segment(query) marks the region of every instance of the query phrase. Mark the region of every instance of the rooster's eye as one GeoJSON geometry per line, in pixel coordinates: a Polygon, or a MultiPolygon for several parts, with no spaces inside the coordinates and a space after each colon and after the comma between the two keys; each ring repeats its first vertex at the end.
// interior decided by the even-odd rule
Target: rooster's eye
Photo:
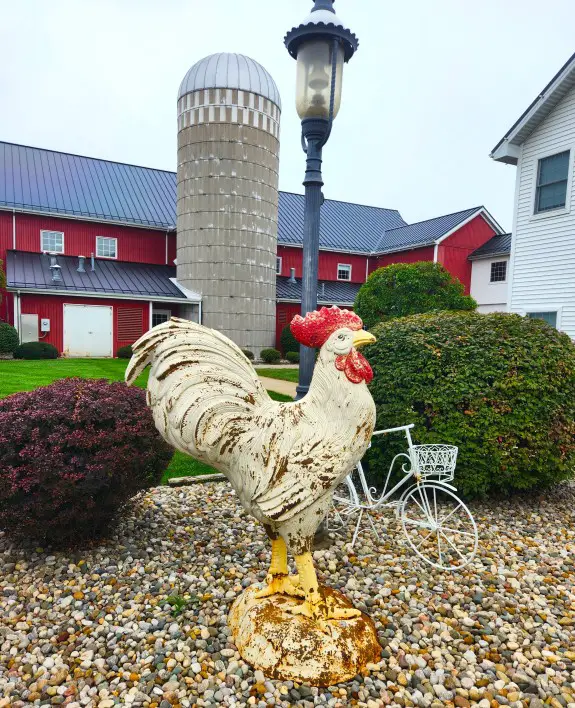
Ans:
{"type": "Polygon", "coordinates": [[[343,340],[344,339],[344,335],[342,334],[341,333],[338,337],[339,340],[343,340]]]}

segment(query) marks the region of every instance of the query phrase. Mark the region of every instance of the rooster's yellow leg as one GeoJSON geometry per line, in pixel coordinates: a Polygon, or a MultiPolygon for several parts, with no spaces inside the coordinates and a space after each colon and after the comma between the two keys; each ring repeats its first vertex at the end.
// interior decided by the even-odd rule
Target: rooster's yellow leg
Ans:
{"type": "Polygon", "coordinates": [[[279,537],[271,540],[272,548],[272,555],[270,567],[266,579],[267,587],[255,593],[255,598],[262,598],[277,594],[285,594],[300,597],[305,596],[298,584],[298,576],[289,576],[287,557],[287,548],[283,538],[279,537]]]}
{"type": "Polygon", "coordinates": [[[358,616],[362,613],[354,608],[350,608],[334,607],[323,598],[320,592],[316,573],[314,568],[312,555],[310,552],[306,552],[301,555],[296,555],[295,560],[299,575],[299,580],[305,594],[305,599],[302,604],[290,608],[289,611],[293,614],[302,614],[310,618],[317,620],[321,627],[325,619],[347,619],[358,616]]]}

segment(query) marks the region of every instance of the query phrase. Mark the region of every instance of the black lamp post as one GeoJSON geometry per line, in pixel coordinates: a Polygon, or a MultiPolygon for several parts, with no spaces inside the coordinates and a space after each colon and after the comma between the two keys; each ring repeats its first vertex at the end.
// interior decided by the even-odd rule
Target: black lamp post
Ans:
{"type": "MultiPolygon", "coordinates": [[[[307,156],[304,184],[305,188],[305,207],[303,241],[302,315],[317,309],[318,268],[320,223],[320,208],[323,201],[322,186],[322,149],[329,137],[333,121],[339,110],[341,100],[343,65],[352,57],[358,46],[357,37],[341,23],[333,8],[334,0],[315,0],[311,13],[300,25],[290,30],[285,37],[284,42],[291,56],[297,60],[296,99],[296,108],[302,123],[302,147],[307,156]]],[[[308,391],[312,376],[315,360],[315,350],[301,345],[299,380],[297,388],[297,399],[302,398],[308,391]]]]}

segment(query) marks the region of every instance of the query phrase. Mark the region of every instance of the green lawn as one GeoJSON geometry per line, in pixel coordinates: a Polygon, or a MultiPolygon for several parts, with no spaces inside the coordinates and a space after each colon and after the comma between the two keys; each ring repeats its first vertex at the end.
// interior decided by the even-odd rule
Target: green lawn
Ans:
{"type": "Polygon", "coordinates": [[[297,368],[292,369],[278,368],[258,368],[257,371],[260,376],[283,380],[298,383],[299,369],[297,368]]]}
{"type": "MultiPolygon", "coordinates": [[[[0,398],[22,391],[28,391],[49,384],[58,379],[69,377],[94,378],[105,378],[111,381],[123,381],[128,360],[122,359],[59,359],[55,360],[24,361],[20,360],[0,360],[0,398]]],[[[177,451],[163,477],[163,482],[172,477],[191,476],[213,473],[215,470],[177,451]]],[[[135,381],[142,389],[146,386],[149,368],[135,381]]],[[[270,391],[269,396],[278,401],[292,401],[290,397],[270,391]]]]}

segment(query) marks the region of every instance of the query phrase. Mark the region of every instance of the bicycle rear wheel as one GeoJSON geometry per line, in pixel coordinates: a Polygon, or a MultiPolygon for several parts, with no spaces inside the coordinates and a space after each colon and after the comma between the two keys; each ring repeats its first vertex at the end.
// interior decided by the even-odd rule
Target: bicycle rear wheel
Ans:
{"type": "Polygon", "coordinates": [[[478,543],[477,527],[471,513],[463,501],[446,486],[436,482],[424,482],[411,488],[404,498],[400,513],[403,530],[412,549],[418,556],[433,567],[443,570],[458,570],[470,563],[476,554],[478,543]]]}

